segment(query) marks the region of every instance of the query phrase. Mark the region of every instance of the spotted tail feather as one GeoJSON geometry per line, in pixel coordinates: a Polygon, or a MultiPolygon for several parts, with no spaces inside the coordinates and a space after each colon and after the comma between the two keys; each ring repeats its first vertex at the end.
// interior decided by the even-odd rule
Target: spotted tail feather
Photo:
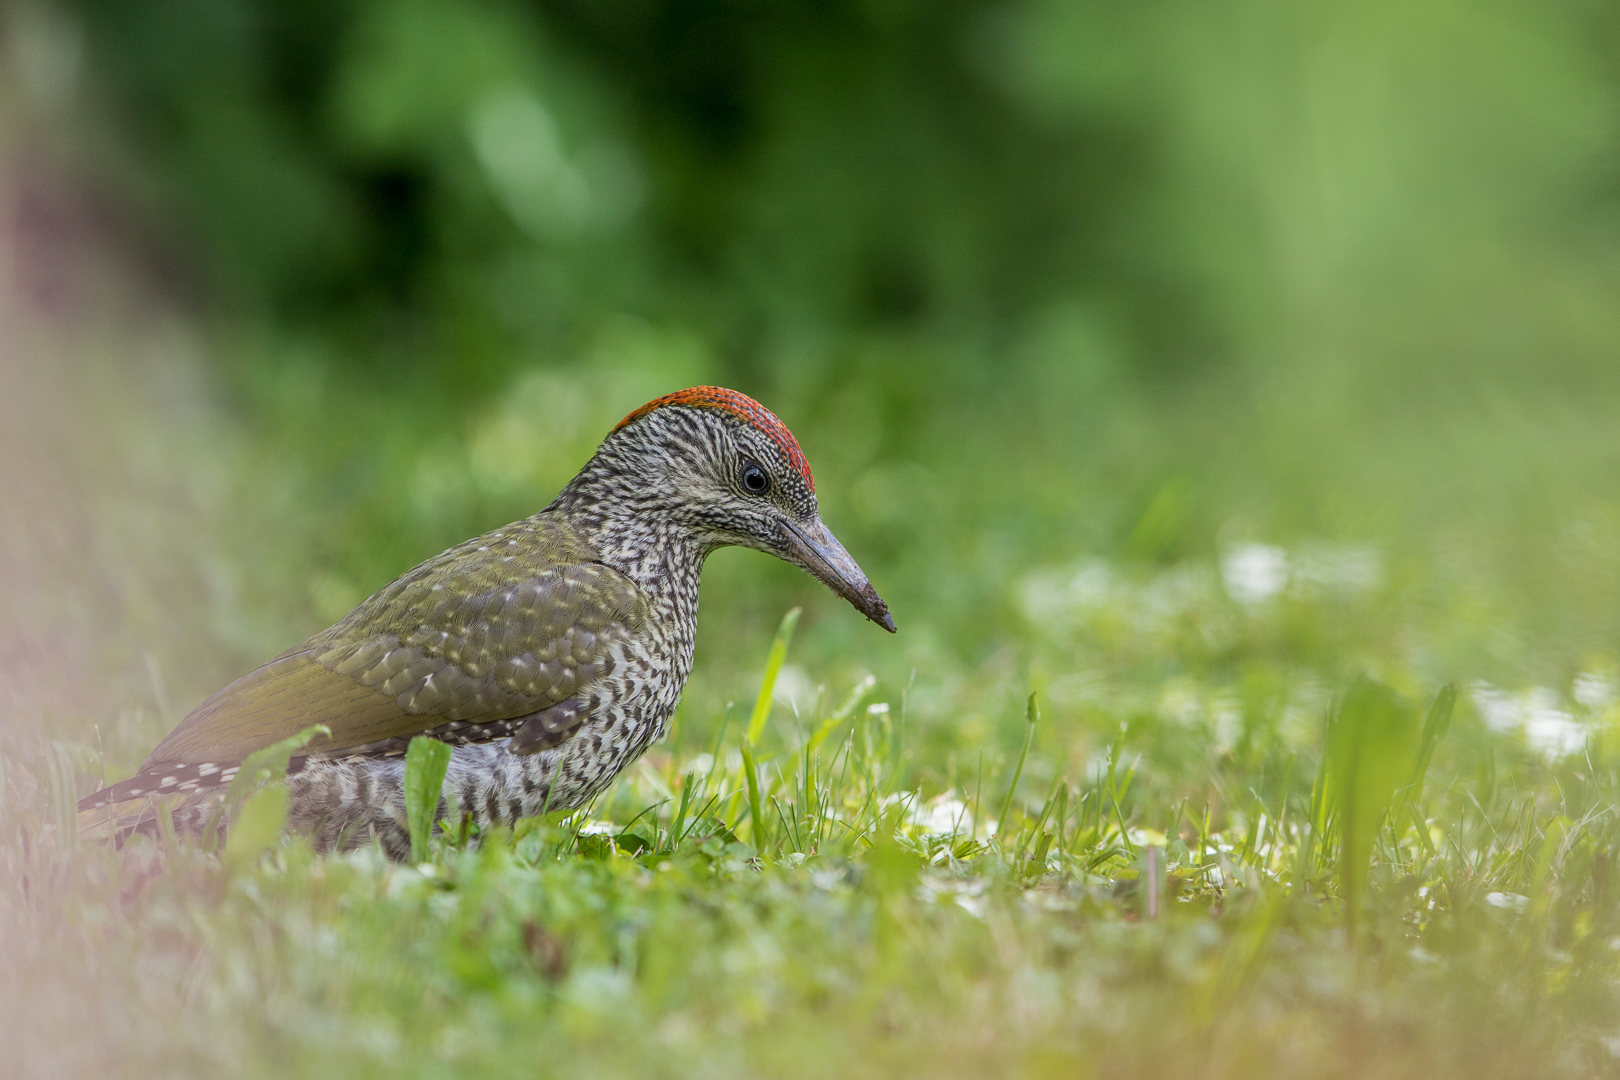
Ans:
{"type": "Polygon", "coordinates": [[[120,844],[135,833],[155,837],[159,835],[161,814],[166,808],[178,835],[200,832],[223,798],[224,790],[221,786],[183,791],[176,790],[102,803],[77,811],[77,831],[80,838],[96,842],[120,844]]]}
{"type": "Polygon", "coordinates": [[[123,801],[140,799],[145,796],[178,794],[229,784],[240,768],[239,764],[222,765],[210,763],[184,764],[177,763],[152,771],[144,772],[87,796],[79,802],[78,809],[81,814],[123,801]]]}

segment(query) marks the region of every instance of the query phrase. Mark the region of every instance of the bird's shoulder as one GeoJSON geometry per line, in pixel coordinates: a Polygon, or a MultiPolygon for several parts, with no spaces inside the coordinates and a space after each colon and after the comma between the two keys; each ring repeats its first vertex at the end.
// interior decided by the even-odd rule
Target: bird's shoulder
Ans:
{"type": "Polygon", "coordinates": [[[424,626],[470,628],[481,622],[494,629],[532,633],[563,632],[574,625],[593,632],[614,622],[636,628],[647,616],[646,596],[628,577],[602,562],[600,553],[561,517],[543,513],[471,539],[419,564],[372,595],[345,618],[289,653],[381,635],[411,634],[424,626]]]}

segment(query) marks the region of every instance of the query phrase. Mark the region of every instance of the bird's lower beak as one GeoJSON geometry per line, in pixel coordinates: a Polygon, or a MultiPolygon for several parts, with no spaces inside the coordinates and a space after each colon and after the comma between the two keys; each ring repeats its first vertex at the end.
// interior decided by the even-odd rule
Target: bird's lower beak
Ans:
{"type": "Polygon", "coordinates": [[[861,569],[836,538],[818,518],[806,526],[787,520],[785,529],[787,553],[792,560],[848,601],[870,620],[892,633],[897,631],[886,605],[861,569]]]}

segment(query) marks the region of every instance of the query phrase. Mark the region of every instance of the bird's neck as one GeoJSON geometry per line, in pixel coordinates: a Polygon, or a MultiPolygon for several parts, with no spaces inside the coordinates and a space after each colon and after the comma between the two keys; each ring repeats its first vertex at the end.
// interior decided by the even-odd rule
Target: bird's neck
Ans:
{"type": "Polygon", "coordinates": [[[697,542],[685,529],[652,515],[642,517],[610,517],[578,529],[580,536],[599,552],[601,561],[624,574],[651,596],[659,597],[671,592],[692,596],[694,608],[697,583],[704,562],[712,549],[697,542]]]}
{"type": "Polygon", "coordinates": [[[704,561],[716,547],[682,521],[680,515],[643,482],[601,460],[600,453],[544,512],[562,514],[579,537],[597,551],[601,561],[629,577],[646,594],[658,616],[689,627],[696,619],[698,583],[704,561]]]}

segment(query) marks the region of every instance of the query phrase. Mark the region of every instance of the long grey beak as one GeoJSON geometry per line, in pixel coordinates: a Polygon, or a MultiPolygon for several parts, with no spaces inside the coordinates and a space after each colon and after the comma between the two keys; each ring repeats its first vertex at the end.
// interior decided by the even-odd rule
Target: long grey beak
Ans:
{"type": "Polygon", "coordinates": [[[870,620],[893,634],[897,630],[886,605],[861,569],[836,538],[818,518],[808,526],[785,520],[786,551],[792,560],[848,601],[870,620]]]}

